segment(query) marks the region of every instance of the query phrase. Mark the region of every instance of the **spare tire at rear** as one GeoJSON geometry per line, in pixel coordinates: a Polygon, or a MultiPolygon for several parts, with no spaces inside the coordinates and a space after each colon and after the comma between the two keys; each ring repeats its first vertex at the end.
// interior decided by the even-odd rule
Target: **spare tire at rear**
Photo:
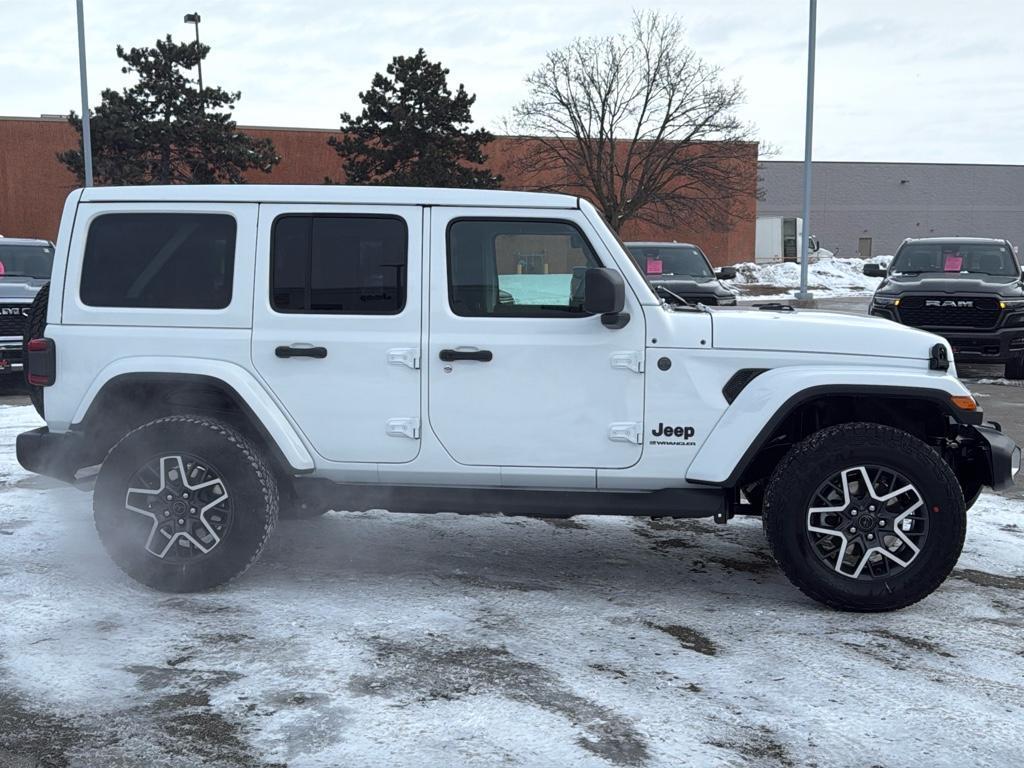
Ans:
{"type": "Polygon", "coordinates": [[[28,352],[27,345],[30,340],[44,337],[45,331],[50,283],[48,282],[42,286],[31,304],[24,328],[22,353],[25,381],[31,401],[40,416],[44,416],[42,388],[31,384],[28,379],[28,352]]]}

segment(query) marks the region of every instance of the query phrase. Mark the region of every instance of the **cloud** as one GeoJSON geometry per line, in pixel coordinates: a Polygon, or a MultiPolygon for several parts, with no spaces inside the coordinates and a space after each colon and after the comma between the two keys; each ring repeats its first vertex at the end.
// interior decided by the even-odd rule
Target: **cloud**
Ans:
{"type": "MultiPolygon", "coordinates": [[[[116,44],[145,45],[168,33],[187,40],[194,29],[181,21],[185,12],[201,11],[200,37],[214,49],[204,66],[204,81],[243,93],[235,115],[242,124],[337,128],[339,112],[359,110],[358,94],[395,54],[410,54],[420,47],[451,69],[450,79],[478,96],[473,113],[479,123],[495,130],[525,92],[523,78],[540,64],[546,51],[568,43],[574,36],[610,34],[627,29],[632,9],[620,0],[521,0],[514,2],[467,0],[391,0],[387,3],[339,3],[334,0],[149,0],[144,3],[85,0],[90,91],[94,104],[101,89],[125,85],[114,51],[116,44]]],[[[853,159],[1024,163],[1024,145],[1017,139],[1024,96],[1019,82],[1024,56],[1009,31],[1024,28],[1024,3],[976,0],[968,4],[925,0],[860,0],[855,3],[819,3],[815,146],[819,159],[853,159]]],[[[683,13],[689,42],[730,79],[741,78],[749,98],[741,116],[757,125],[763,138],[780,148],[780,158],[802,157],[807,20],[807,3],[782,0],[679,0],[641,4],[662,11],[683,13]]],[[[79,109],[74,3],[63,0],[0,3],[0,28],[6,31],[0,62],[5,81],[0,113],[34,115],[79,109]]]]}

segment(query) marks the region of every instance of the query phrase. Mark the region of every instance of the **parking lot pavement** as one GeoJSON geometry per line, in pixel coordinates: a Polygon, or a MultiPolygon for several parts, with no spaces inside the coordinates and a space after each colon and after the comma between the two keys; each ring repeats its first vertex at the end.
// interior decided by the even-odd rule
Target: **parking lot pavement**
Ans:
{"type": "MultiPolygon", "coordinates": [[[[883,615],[841,614],[824,609],[794,591],[772,563],[756,519],[729,523],[584,516],[567,521],[482,517],[392,515],[381,511],[333,512],[317,520],[281,522],[261,560],[237,582],[204,595],[153,593],[128,579],[105,557],[92,526],[88,494],[24,473],[13,460],[13,435],[39,423],[31,407],[0,405],[0,766],[293,766],[573,766],[1016,765],[1024,748],[1024,613],[1024,502],[984,494],[973,511],[964,553],[953,575],[937,593],[909,610],[883,615]]],[[[982,385],[995,398],[1014,388],[982,385]]]]}
{"type": "MultiPolygon", "coordinates": [[[[1024,503],[1021,491],[983,495],[971,513],[965,550],[953,575],[937,593],[910,609],[887,615],[840,614],[823,609],[792,589],[772,563],[756,520],[738,518],[729,524],[587,516],[562,521],[483,517],[393,515],[379,511],[333,512],[317,520],[281,522],[260,562],[232,585],[203,595],[165,595],[141,588],[109,563],[93,531],[89,495],[20,470],[13,457],[13,436],[40,423],[18,386],[0,387],[0,766],[293,766],[385,765],[736,766],[855,765],[917,766],[1016,765],[1024,748],[1024,503]]],[[[1024,386],[1002,380],[1000,367],[965,367],[960,372],[989,417],[1024,442],[1024,386]]],[[[822,307],[858,313],[854,299],[822,307]]]]}
{"type": "Polygon", "coordinates": [[[25,392],[24,383],[20,374],[6,374],[0,376],[0,405],[28,405],[30,401],[25,392]]]}

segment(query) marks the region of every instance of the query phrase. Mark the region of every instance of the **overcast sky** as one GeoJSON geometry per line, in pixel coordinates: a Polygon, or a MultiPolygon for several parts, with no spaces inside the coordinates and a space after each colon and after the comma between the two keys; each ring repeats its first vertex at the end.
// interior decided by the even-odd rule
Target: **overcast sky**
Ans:
{"type": "MultiPolygon", "coordinates": [[[[373,2],[318,0],[85,0],[90,99],[95,105],[100,89],[125,85],[113,48],[149,44],[166,33],[189,40],[193,29],[182,22],[184,12],[201,12],[200,37],[213,48],[204,66],[204,82],[243,92],[234,116],[241,124],[336,128],[340,111],[359,111],[358,94],[395,54],[412,54],[420,46],[451,69],[450,79],[479,96],[473,113],[478,122],[494,131],[524,93],[523,77],[540,64],[545,51],[565,44],[576,35],[602,35],[627,29],[632,7],[621,0],[377,0],[373,2]]],[[[1024,3],[1017,0],[822,0],[819,4],[814,158],[825,160],[1024,163],[1024,3]]],[[[635,5],[680,13],[688,27],[687,42],[731,79],[740,79],[748,93],[742,116],[756,125],[761,139],[777,147],[780,160],[803,157],[807,0],[679,0],[635,5]]],[[[74,0],[0,0],[0,114],[29,116],[80,110],[74,0]]]]}

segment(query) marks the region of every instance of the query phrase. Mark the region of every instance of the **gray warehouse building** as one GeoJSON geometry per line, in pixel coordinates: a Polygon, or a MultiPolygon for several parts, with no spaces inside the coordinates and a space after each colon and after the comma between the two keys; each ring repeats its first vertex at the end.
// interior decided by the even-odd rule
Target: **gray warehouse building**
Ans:
{"type": "MultiPolygon", "coordinates": [[[[819,237],[821,246],[844,256],[892,254],[905,237],[952,236],[1005,237],[1019,249],[1024,243],[1024,166],[910,163],[814,162],[809,234],[819,237]]],[[[803,175],[802,162],[766,161],[760,164],[764,197],[758,204],[758,216],[801,216],[803,175]]]]}

